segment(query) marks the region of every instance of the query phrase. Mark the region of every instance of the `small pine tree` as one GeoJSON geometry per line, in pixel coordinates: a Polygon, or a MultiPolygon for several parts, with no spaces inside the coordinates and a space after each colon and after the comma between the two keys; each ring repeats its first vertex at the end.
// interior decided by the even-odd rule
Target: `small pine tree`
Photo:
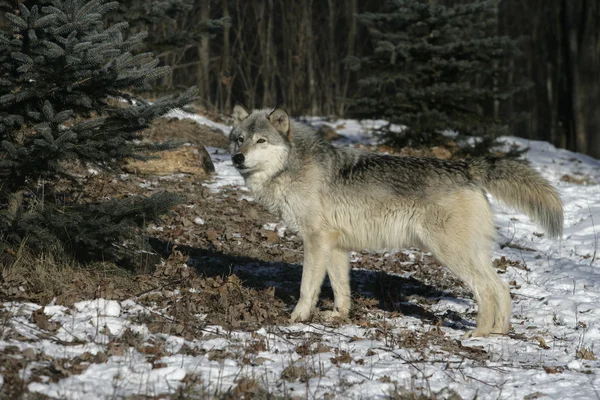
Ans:
{"type": "Polygon", "coordinates": [[[359,20],[368,28],[376,47],[372,56],[359,60],[349,60],[363,70],[360,94],[352,103],[351,113],[358,117],[383,118],[391,122],[379,132],[384,143],[396,147],[442,144],[447,140],[441,132],[448,130],[455,131],[463,135],[481,137],[478,150],[484,150],[494,143],[496,137],[506,131],[506,121],[497,120],[484,111],[484,107],[511,96],[528,86],[523,81],[512,84],[503,84],[505,72],[497,61],[517,51],[518,43],[508,37],[495,35],[496,9],[493,1],[475,1],[471,3],[447,6],[420,0],[392,0],[389,12],[360,14],[359,20]],[[400,129],[391,129],[391,124],[399,125],[400,129]]]}
{"type": "Polygon", "coordinates": [[[140,100],[133,101],[129,107],[110,106],[110,100],[129,98],[125,91],[134,88],[148,88],[150,82],[168,73],[168,68],[158,66],[158,62],[151,53],[133,54],[146,35],[141,33],[124,40],[123,35],[127,22],[105,27],[102,18],[106,13],[117,8],[118,3],[102,0],[54,0],[47,5],[27,7],[20,2],[18,11],[6,14],[10,29],[0,32],[0,194],[0,245],[14,247],[26,243],[29,248],[40,249],[58,245],[81,258],[122,258],[115,245],[133,234],[135,227],[158,216],[180,200],[176,196],[162,193],[147,198],[137,197],[96,204],[81,204],[75,196],[59,192],[56,184],[60,178],[68,178],[78,184],[65,165],[74,161],[103,170],[116,170],[127,157],[145,159],[148,152],[174,147],[171,143],[153,144],[136,144],[140,131],[149,126],[153,119],[195,99],[195,89],[191,89],[177,97],[162,98],[151,104],[140,100]]]}

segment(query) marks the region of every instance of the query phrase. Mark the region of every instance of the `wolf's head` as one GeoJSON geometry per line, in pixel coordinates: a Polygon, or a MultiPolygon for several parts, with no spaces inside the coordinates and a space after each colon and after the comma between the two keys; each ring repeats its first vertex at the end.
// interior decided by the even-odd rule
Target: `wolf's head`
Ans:
{"type": "Polygon", "coordinates": [[[229,136],[229,148],[234,165],[244,178],[259,174],[268,179],[283,170],[286,166],[290,150],[290,141],[292,137],[292,128],[288,114],[283,110],[279,108],[272,110],[256,110],[250,113],[243,106],[235,105],[233,112],[234,121],[233,128],[229,136]]]}

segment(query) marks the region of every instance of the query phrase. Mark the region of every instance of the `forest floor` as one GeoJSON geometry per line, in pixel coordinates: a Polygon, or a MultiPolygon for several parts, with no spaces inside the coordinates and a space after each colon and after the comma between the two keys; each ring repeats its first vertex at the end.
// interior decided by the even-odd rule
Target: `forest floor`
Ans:
{"type": "MultiPolygon", "coordinates": [[[[600,398],[600,287],[600,263],[596,256],[600,223],[600,162],[547,144],[505,136],[504,151],[511,146],[530,147],[524,157],[559,189],[565,205],[565,232],[561,240],[550,240],[527,218],[492,201],[498,234],[492,265],[510,286],[513,299],[512,331],[508,336],[462,340],[461,336],[474,326],[476,307],[469,290],[430,255],[415,248],[393,250],[383,253],[351,252],[353,307],[349,321],[329,323],[315,317],[311,322],[289,324],[289,316],[299,294],[303,243],[278,220],[255,203],[234,168],[226,151],[228,126],[201,116],[175,111],[147,133],[152,140],[171,138],[206,145],[217,173],[203,180],[184,174],[154,176],[90,174],[86,179],[90,198],[146,195],[161,189],[184,194],[187,198],[159,223],[151,224],[143,237],[156,254],[140,254],[142,268],[133,274],[107,263],[88,268],[66,266],[49,256],[42,260],[17,260],[16,267],[5,269],[0,282],[0,391],[2,398],[110,399],[197,398],[481,399],[600,398]]],[[[375,145],[370,131],[383,121],[327,121],[341,135],[335,144],[389,150],[375,145]]],[[[406,150],[403,154],[452,157],[453,149],[435,148],[422,151],[406,150]]],[[[332,308],[332,290],[327,282],[321,296],[320,309],[332,308]]],[[[311,118],[316,126],[327,122],[311,118]]]]}

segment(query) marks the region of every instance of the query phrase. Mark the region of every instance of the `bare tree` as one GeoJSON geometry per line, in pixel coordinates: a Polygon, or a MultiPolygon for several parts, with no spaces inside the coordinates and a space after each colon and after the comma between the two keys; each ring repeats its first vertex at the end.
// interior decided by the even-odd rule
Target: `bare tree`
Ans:
{"type": "MultiPolygon", "coordinates": [[[[210,59],[209,36],[205,35],[200,39],[200,43],[198,47],[198,57],[199,61],[198,66],[196,81],[202,96],[207,105],[212,104],[211,100],[210,73],[210,59]]],[[[210,15],[210,2],[206,1],[198,0],[200,12],[199,13],[199,18],[201,23],[208,23],[210,15]]]]}

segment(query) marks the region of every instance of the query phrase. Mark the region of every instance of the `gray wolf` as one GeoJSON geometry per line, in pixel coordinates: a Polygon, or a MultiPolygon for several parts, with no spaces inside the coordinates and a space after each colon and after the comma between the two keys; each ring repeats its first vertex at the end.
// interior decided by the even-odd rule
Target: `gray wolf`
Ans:
{"type": "Polygon", "coordinates": [[[511,303],[508,287],[497,274],[491,264],[491,248],[495,234],[493,219],[486,192],[510,206],[522,211],[535,221],[552,237],[561,237],[563,222],[563,206],[557,191],[524,161],[506,158],[480,158],[463,161],[445,161],[431,158],[399,157],[333,146],[314,133],[310,128],[290,119],[283,109],[248,111],[238,104],[233,111],[234,125],[229,137],[232,160],[256,200],[283,220],[290,230],[298,233],[304,244],[304,259],[299,301],[291,315],[291,321],[306,321],[316,306],[321,286],[327,272],[334,292],[334,310],[328,313],[327,318],[347,318],[351,304],[349,278],[349,250],[402,248],[413,245],[429,251],[471,288],[478,305],[477,328],[464,336],[483,336],[508,333],[511,303]]]}

